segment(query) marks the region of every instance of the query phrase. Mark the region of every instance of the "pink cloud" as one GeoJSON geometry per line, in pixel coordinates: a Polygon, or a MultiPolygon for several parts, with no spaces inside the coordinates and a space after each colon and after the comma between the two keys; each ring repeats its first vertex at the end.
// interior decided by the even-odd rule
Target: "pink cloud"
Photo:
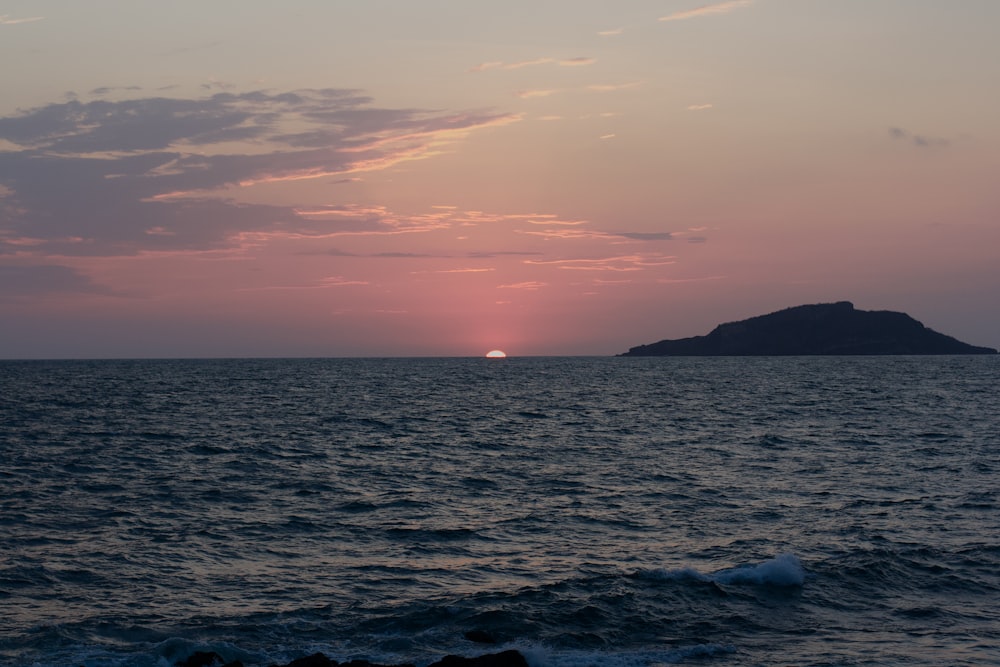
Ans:
{"type": "Polygon", "coordinates": [[[456,268],[454,269],[445,269],[422,271],[412,271],[411,274],[424,274],[428,273],[443,274],[477,273],[481,273],[492,272],[496,270],[495,268],[456,268]]]}
{"type": "Polygon", "coordinates": [[[505,64],[501,67],[504,69],[510,70],[539,65],[553,63],[554,59],[546,57],[545,57],[505,64]]]}
{"type": "Polygon", "coordinates": [[[677,12],[660,18],[660,22],[684,20],[711,15],[725,14],[739,8],[747,7],[753,4],[753,0],[731,0],[729,1],[703,6],[695,9],[677,12]]]}
{"type": "Polygon", "coordinates": [[[565,220],[553,219],[557,216],[530,216],[532,217],[526,221],[530,224],[539,225],[550,225],[573,226],[577,226],[587,224],[588,221],[584,220],[565,220]]]}
{"type": "Polygon", "coordinates": [[[524,68],[549,64],[555,64],[559,66],[568,67],[585,66],[595,64],[598,59],[590,57],[576,57],[561,59],[557,59],[549,57],[538,58],[508,63],[501,61],[492,61],[481,63],[466,71],[473,73],[491,70],[515,70],[524,68]]]}
{"type": "Polygon", "coordinates": [[[501,61],[488,61],[475,66],[466,71],[471,72],[479,72],[494,69],[502,68],[505,64],[501,61]]]}
{"type": "Polygon", "coordinates": [[[596,92],[615,92],[615,91],[632,89],[640,86],[644,83],[641,81],[635,81],[619,84],[596,84],[587,86],[588,90],[596,92]]]}
{"type": "MultiPolygon", "coordinates": [[[[280,92],[219,93],[199,98],[154,97],[53,103],[0,118],[0,200],[5,214],[0,219],[0,255],[24,249],[8,240],[31,237],[43,241],[32,248],[37,254],[96,255],[114,256],[174,250],[196,251],[239,246],[254,238],[337,233],[402,233],[413,230],[376,212],[377,220],[359,220],[366,212],[239,203],[227,198],[226,189],[383,170],[406,161],[429,159],[472,132],[519,121],[520,115],[485,111],[451,113],[372,107],[370,99],[349,88],[280,92]],[[314,223],[338,214],[355,222],[318,233],[314,223]],[[84,239],[82,243],[67,243],[69,236],[84,239]]],[[[412,227],[428,228],[430,218],[413,221],[412,227]]]]}
{"type": "Polygon", "coordinates": [[[546,229],[537,231],[527,230],[520,230],[519,233],[527,235],[542,237],[546,239],[579,240],[597,239],[606,240],[616,238],[616,236],[608,233],[594,230],[572,229],[546,229]]]}
{"type": "Polygon", "coordinates": [[[721,275],[712,275],[714,276],[709,276],[689,278],[666,279],[666,278],[657,279],[656,283],[667,284],[690,283],[722,280],[727,278],[727,276],[721,275]]]}
{"type": "Polygon", "coordinates": [[[669,265],[676,262],[676,257],[657,254],[637,254],[633,255],[621,255],[608,257],[559,259],[551,260],[524,260],[524,264],[553,266],[567,270],[628,272],[643,270],[647,268],[669,265]]]}
{"type": "Polygon", "coordinates": [[[14,18],[9,15],[0,15],[0,25],[15,25],[43,20],[45,17],[38,16],[34,17],[18,18],[14,18]]]}
{"type": "Polygon", "coordinates": [[[541,97],[547,97],[562,92],[558,89],[536,89],[534,90],[521,90],[514,93],[518,98],[525,99],[541,97]]]}
{"type": "Polygon", "coordinates": [[[254,287],[238,288],[237,291],[245,292],[266,291],[291,291],[328,289],[333,287],[356,286],[368,286],[372,283],[362,280],[353,280],[347,279],[341,276],[331,276],[321,279],[314,284],[298,285],[267,285],[254,287]]]}

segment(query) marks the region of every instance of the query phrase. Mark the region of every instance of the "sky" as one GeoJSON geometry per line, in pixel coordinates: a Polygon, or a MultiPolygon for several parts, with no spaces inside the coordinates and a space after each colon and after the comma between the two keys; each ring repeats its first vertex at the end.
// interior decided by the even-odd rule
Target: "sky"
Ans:
{"type": "Polygon", "coordinates": [[[706,334],[717,325],[801,304],[850,300],[860,309],[904,311],[931,328],[973,344],[1000,347],[1000,42],[1000,3],[995,0],[560,0],[212,0],[0,1],[0,358],[480,356],[495,348],[513,355],[609,355],[663,339],[706,334]]]}

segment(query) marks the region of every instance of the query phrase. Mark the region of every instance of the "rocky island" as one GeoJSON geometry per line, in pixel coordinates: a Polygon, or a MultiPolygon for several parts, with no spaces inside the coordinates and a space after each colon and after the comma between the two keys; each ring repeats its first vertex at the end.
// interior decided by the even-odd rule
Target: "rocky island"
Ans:
{"type": "Polygon", "coordinates": [[[928,328],[905,313],[890,311],[858,311],[851,302],[843,301],[835,303],[803,305],[739,321],[719,325],[707,335],[659,342],[634,347],[620,356],[773,356],[808,355],[948,355],[997,354],[995,349],[970,345],[928,328]]]}

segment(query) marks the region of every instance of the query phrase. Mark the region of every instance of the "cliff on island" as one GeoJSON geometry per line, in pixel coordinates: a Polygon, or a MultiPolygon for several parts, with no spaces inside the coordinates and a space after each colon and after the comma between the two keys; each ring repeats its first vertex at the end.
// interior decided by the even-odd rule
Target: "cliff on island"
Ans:
{"type": "Polygon", "coordinates": [[[754,356],[821,355],[946,355],[997,354],[995,349],[970,345],[930,329],[908,315],[900,312],[856,310],[851,302],[843,302],[799,306],[736,322],[721,324],[707,335],[674,340],[665,340],[632,348],[621,356],[754,356]]]}

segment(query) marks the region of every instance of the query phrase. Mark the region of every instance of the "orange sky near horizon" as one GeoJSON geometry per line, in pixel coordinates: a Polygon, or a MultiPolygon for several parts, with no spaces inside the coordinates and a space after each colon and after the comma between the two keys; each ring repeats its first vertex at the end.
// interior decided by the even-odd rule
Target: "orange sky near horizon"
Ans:
{"type": "Polygon", "coordinates": [[[994,38],[1000,5],[989,0],[768,0],[503,3],[373,0],[365,3],[295,2],[140,3],[100,0],[84,5],[42,0],[0,6],[0,57],[4,62],[0,108],[0,358],[304,356],[480,356],[495,348],[517,355],[616,354],[638,344],[707,333],[715,325],[799,304],[849,300],[861,309],[903,310],[928,326],[973,344],[1000,347],[1000,131],[999,44],[994,38]]]}

